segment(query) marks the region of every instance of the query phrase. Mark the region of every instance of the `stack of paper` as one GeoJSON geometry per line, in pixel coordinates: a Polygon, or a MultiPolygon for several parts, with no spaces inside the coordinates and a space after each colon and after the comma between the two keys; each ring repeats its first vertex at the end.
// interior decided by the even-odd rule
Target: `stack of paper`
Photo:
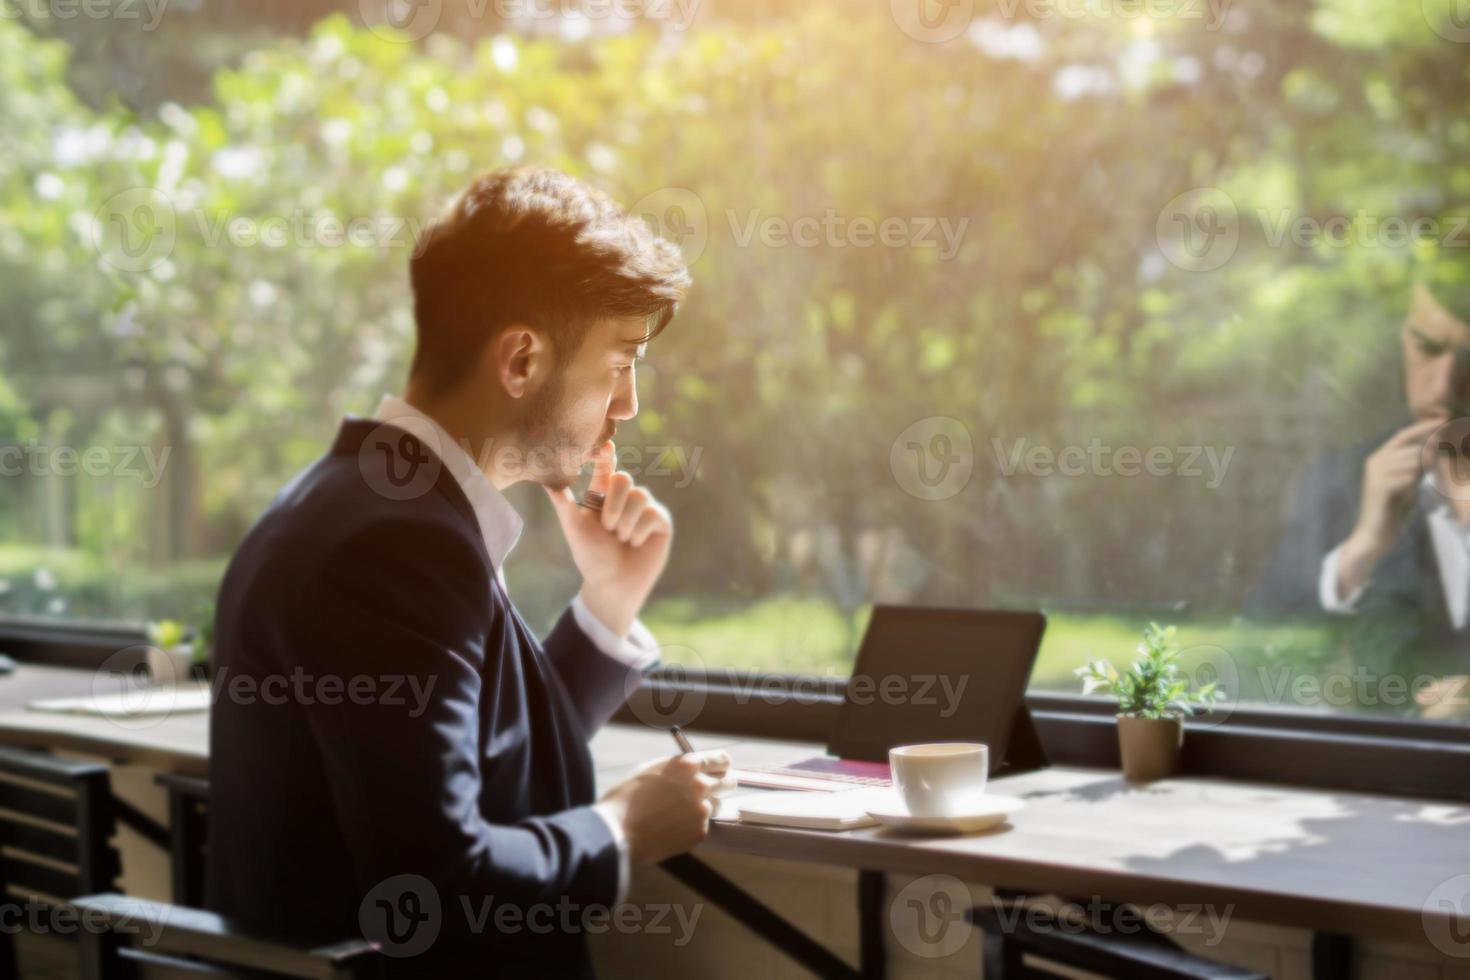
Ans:
{"type": "Polygon", "coordinates": [[[868,807],[894,800],[895,791],[890,788],[863,788],[834,792],[771,792],[743,796],[727,802],[737,808],[741,823],[761,824],[820,830],[845,830],[874,825],[877,821],[868,814],[868,807]]]}

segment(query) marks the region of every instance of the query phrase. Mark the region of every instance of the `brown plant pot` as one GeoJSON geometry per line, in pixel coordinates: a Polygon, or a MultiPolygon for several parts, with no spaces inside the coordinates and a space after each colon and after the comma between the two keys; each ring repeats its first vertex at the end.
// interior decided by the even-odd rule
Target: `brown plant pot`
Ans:
{"type": "Polygon", "coordinates": [[[1178,771],[1183,735],[1182,722],[1177,719],[1150,719],[1119,715],[1117,719],[1120,751],[1125,779],[1130,782],[1147,782],[1172,776],[1178,771]]]}

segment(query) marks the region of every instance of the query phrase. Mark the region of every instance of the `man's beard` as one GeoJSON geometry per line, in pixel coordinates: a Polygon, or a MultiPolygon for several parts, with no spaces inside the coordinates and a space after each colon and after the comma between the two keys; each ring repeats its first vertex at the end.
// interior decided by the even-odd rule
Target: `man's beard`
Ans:
{"type": "Polygon", "coordinates": [[[530,476],[535,481],[555,490],[566,488],[576,481],[580,473],[584,454],[590,448],[580,445],[573,430],[559,417],[565,378],[559,371],[543,388],[531,396],[526,407],[526,419],[521,440],[530,476]]]}

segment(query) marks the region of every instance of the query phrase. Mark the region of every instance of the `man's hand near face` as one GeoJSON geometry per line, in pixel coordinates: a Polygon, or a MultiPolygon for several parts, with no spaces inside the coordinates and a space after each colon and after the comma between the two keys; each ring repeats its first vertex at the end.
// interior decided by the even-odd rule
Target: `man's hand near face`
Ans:
{"type": "Polygon", "coordinates": [[[580,594],[589,611],[617,634],[626,635],[667,563],[674,529],[669,511],[645,488],[635,485],[629,473],[616,471],[616,446],[609,440],[596,450],[594,476],[589,489],[606,495],[601,512],[579,506],[569,488],[547,489],[583,581],[580,594]]]}
{"type": "Polygon", "coordinates": [[[1365,461],[1362,482],[1362,495],[1358,519],[1352,532],[1342,545],[1338,560],[1338,596],[1350,596],[1366,585],[1374,569],[1393,547],[1412,512],[1417,487],[1424,473],[1424,442],[1447,420],[1432,418],[1415,423],[1397,432],[1365,461]]]}

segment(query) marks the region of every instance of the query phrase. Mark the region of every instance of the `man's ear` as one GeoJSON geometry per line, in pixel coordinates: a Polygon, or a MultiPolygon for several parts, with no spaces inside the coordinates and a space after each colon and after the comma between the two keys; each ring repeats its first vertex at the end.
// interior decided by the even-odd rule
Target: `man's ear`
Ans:
{"type": "Polygon", "coordinates": [[[488,366],[509,398],[518,399],[535,390],[551,372],[552,351],[548,339],[539,332],[524,325],[515,324],[504,328],[491,344],[487,346],[484,356],[492,359],[492,364],[488,366]]]}

